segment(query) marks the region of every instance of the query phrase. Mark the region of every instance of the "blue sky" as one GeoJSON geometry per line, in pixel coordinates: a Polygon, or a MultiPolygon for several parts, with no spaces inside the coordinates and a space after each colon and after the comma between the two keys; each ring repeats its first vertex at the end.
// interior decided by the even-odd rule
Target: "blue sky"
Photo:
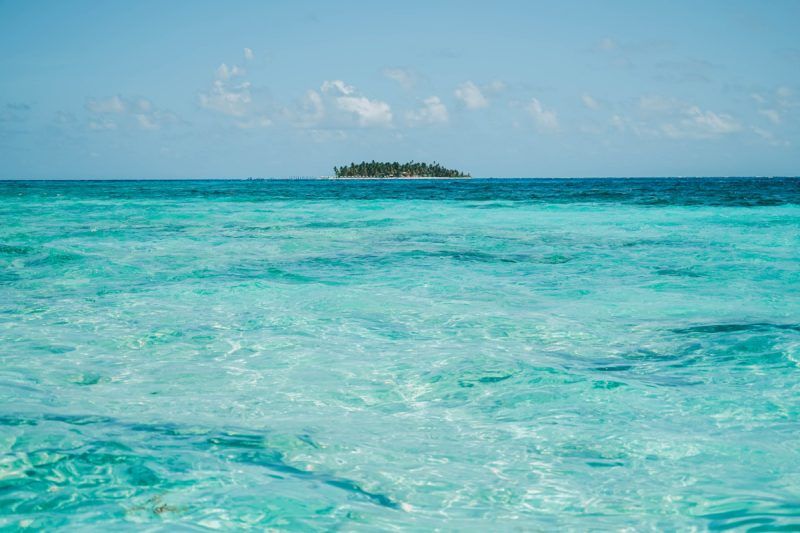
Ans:
{"type": "Polygon", "coordinates": [[[325,175],[334,166],[354,160],[434,160],[482,176],[601,176],[798,175],[800,171],[800,1],[608,2],[459,1],[337,2],[269,1],[245,2],[159,1],[0,1],[0,178],[163,178],[325,175]]]}

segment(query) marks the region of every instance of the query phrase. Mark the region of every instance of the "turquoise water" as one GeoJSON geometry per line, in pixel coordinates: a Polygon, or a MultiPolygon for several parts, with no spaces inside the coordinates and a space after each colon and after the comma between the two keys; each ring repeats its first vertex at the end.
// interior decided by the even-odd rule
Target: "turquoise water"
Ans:
{"type": "Polygon", "coordinates": [[[0,183],[0,528],[237,529],[499,529],[798,529],[800,520],[800,180],[475,180],[468,182],[324,182],[320,181],[0,183]]]}

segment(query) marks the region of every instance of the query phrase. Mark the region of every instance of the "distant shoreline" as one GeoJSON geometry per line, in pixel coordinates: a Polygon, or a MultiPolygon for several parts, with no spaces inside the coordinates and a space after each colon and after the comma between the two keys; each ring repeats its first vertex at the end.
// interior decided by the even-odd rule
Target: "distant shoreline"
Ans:
{"type": "Polygon", "coordinates": [[[454,177],[438,177],[416,176],[394,177],[366,176],[348,176],[344,177],[328,176],[322,176],[316,179],[327,180],[357,180],[380,181],[397,181],[426,180],[469,180],[474,178],[468,176],[454,177]]]}

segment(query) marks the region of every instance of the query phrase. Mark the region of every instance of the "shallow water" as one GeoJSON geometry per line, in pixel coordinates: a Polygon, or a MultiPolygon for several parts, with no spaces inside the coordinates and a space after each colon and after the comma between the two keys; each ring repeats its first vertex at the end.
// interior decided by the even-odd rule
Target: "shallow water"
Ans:
{"type": "Polygon", "coordinates": [[[203,182],[0,182],[0,528],[150,527],[347,529],[401,528],[487,529],[655,529],[800,528],[800,180],[698,180],[498,180],[385,182],[277,181],[203,182]]]}

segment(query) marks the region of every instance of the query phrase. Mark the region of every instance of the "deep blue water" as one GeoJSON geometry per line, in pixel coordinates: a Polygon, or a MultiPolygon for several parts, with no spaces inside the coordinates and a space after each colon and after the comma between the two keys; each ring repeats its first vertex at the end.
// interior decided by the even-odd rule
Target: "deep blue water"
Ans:
{"type": "Polygon", "coordinates": [[[280,179],[257,180],[93,181],[1,181],[0,195],[73,196],[85,198],[222,198],[245,201],[290,199],[403,200],[430,200],[477,201],[500,200],[539,203],[607,202],[640,205],[685,205],[764,206],[800,203],[800,178],[604,178],[582,179],[488,179],[452,180],[302,180],[280,179]]]}

